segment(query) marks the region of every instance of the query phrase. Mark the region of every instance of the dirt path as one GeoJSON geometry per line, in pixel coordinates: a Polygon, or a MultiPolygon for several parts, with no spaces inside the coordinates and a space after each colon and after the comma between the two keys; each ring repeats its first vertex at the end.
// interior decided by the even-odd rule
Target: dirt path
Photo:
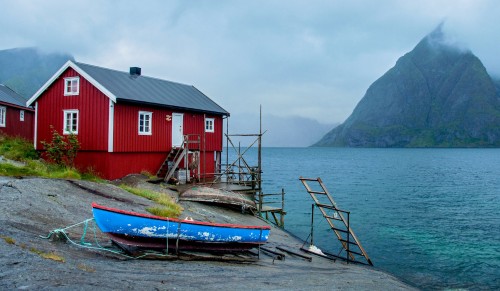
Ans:
{"type": "MultiPolygon", "coordinates": [[[[128,259],[99,251],[78,247],[66,242],[43,239],[38,236],[48,234],[51,230],[71,225],[92,217],[91,202],[132,211],[145,213],[145,207],[153,204],[148,200],[134,196],[113,185],[88,182],[33,178],[23,179],[0,177],[0,252],[0,290],[58,288],[76,290],[104,289],[181,290],[229,290],[233,289],[282,290],[296,289],[321,290],[349,289],[362,290],[407,290],[413,288],[387,274],[373,268],[332,261],[315,256],[311,262],[292,255],[286,255],[285,260],[276,260],[261,253],[260,259],[253,262],[237,262],[128,259]],[[53,253],[65,261],[61,262],[41,257],[53,253]]],[[[243,215],[237,211],[191,202],[183,204],[185,211],[182,216],[190,216],[197,220],[231,223],[260,224],[264,222],[250,215],[243,215]]],[[[303,243],[277,228],[273,228],[266,249],[281,246],[298,251],[303,243]]],[[[79,241],[83,227],[67,230],[71,238],[79,241]]],[[[105,236],[98,234],[99,241],[109,244],[105,236]]],[[[173,195],[169,190],[160,189],[173,195]]]]}

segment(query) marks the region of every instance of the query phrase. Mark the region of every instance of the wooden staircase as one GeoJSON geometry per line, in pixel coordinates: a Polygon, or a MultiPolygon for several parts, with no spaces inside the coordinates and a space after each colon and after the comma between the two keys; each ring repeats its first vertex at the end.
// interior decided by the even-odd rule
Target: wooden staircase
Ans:
{"type": "Polygon", "coordinates": [[[299,179],[303,184],[307,191],[313,199],[315,204],[319,209],[340,242],[346,255],[344,259],[349,262],[365,263],[359,260],[366,260],[366,264],[373,266],[373,264],[349,224],[349,220],[350,212],[339,209],[320,178],[306,178],[300,177],[299,179]],[[312,187],[307,183],[311,182],[318,183],[319,187],[312,187]],[[338,222],[338,226],[334,224],[334,221],[338,222]]]}
{"type": "Polygon", "coordinates": [[[172,148],[158,171],[157,170],[156,176],[163,179],[168,182],[172,178],[182,159],[185,158],[187,159],[188,148],[183,145],[179,147],[172,148]]]}
{"type": "MultiPolygon", "coordinates": [[[[178,147],[173,147],[160,167],[156,174],[157,177],[162,179],[167,182],[172,178],[180,163],[184,159],[187,165],[188,158],[188,154],[190,149],[198,152],[199,154],[201,140],[199,135],[193,134],[188,134],[183,136],[183,140],[182,144],[178,147]]],[[[189,176],[187,176],[187,182],[189,182],[189,176]]],[[[198,176],[199,174],[199,166],[198,168],[198,176]]]]}

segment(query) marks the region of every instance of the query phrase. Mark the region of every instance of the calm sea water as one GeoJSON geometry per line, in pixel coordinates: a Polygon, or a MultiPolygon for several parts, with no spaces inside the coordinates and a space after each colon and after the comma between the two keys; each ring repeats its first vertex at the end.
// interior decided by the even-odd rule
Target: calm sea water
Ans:
{"type": "MultiPolygon", "coordinates": [[[[362,149],[340,148],[263,148],[263,188],[265,193],[280,192],[283,187],[286,193],[286,229],[306,240],[310,232],[311,210],[312,199],[298,180],[299,176],[314,178],[321,177],[339,207],[351,211],[351,226],[377,268],[384,270],[418,287],[426,289],[500,289],[500,149],[362,149]]],[[[338,253],[340,246],[323,218],[317,216],[315,220],[315,245],[329,252],[338,253]]],[[[250,164],[256,164],[256,150],[251,149],[246,156],[250,164]]],[[[229,149],[230,156],[234,157],[233,150],[229,149]]]]}

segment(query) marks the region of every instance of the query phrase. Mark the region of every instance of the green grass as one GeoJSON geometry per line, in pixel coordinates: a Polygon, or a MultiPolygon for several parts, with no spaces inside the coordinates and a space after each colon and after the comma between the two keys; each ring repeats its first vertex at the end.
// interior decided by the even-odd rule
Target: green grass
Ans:
{"type": "Polygon", "coordinates": [[[0,175],[5,176],[36,176],[48,178],[71,179],[78,179],[87,180],[95,182],[101,182],[103,181],[91,168],[89,171],[82,173],[76,169],[71,167],[60,166],[53,164],[47,163],[39,159],[39,155],[34,148],[32,143],[24,139],[17,137],[9,137],[0,135],[0,155],[2,155],[8,159],[24,162],[25,166],[17,166],[7,163],[0,163],[0,175]]]}
{"type": "Polygon", "coordinates": [[[31,250],[30,251],[36,254],[45,259],[48,259],[59,262],[64,263],[65,261],[64,257],[61,256],[53,252],[49,253],[44,252],[33,247],[29,249],[31,250]]]}
{"type": "Polygon", "coordinates": [[[0,163],[0,175],[5,176],[34,176],[57,179],[83,179],[82,175],[75,168],[60,167],[49,164],[40,161],[36,161],[28,161],[25,166],[17,166],[6,163],[0,163]]]}
{"type": "Polygon", "coordinates": [[[183,209],[180,205],[176,203],[167,195],[163,193],[153,191],[129,186],[122,183],[119,187],[137,196],[143,197],[149,200],[154,201],[157,205],[150,207],[146,208],[147,211],[154,215],[165,217],[178,217],[182,213],[183,209]]]}
{"type": "Polygon", "coordinates": [[[15,240],[13,238],[6,236],[0,235],[0,238],[4,239],[5,242],[9,244],[15,244],[15,240]]]}
{"type": "Polygon", "coordinates": [[[39,158],[39,154],[34,148],[33,143],[29,141],[19,137],[8,137],[0,134],[0,155],[3,155],[5,158],[18,161],[34,160],[39,158]]]}

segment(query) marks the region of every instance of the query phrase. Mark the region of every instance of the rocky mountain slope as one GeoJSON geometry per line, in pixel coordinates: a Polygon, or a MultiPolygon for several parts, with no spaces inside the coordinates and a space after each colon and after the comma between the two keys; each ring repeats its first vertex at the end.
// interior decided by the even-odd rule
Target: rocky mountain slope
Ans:
{"type": "Polygon", "coordinates": [[[482,63],[472,52],[458,48],[448,43],[440,25],[438,28],[421,40],[413,50],[400,58],[395,66],[372,84],[349,118],[343,123],[326,134],[315,146],[366,147],[500,147],[500,83],[491,79],[482,63]]]}

